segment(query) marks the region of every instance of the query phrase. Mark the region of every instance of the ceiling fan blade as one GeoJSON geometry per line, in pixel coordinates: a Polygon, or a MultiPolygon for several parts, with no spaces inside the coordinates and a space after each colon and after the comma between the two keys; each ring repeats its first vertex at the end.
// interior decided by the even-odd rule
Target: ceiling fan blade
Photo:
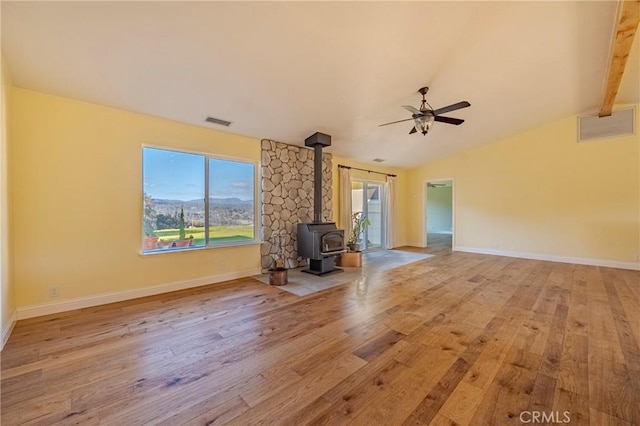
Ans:
{"type": "Polygon", "coordinates": [[[402,107],[413,114],[423,114],[423,112],[419,110],[412,106],[406,105],[402,105],[402,107]]]}
{"type": "Polygon", "coordinates": [[[407,121],[414,120],[413,118],[409,118],[409,119],[400,120],[383,124],[379,125],[379,127],[388,125],[398,123],[407,121]]]}
{"type": "Polygon", "coordinates": [[[462,101],[448,106],[437,109],[433,111],[433,114],[437,116],[437,115],[456,110],[463,108],[469,107],[470,103],[466,101],[462,101]]]}
{"type": "Polygon", "coordinates": [[[414,126],[409,133],[410,134],[416,133],[417,131],[415,127],[416,126],[414,126]]]}
{"type": "Polygon", "coordinates": [[[464,121],[463,119],[441,116],[435,116],[434,119],[435,121],[442,122],[455,125],[459,125],[463,123],[464,121]]]}

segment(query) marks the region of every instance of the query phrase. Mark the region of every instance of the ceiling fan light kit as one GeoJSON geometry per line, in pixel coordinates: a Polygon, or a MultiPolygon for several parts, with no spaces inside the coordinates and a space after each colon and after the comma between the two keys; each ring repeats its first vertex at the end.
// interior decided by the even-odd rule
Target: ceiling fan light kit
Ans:
{"type": "Polygon", "coordinates": [[[463,101],[435,110],[430,106],[425,97],[429,89],[428,87],[421,87],[418,91],[422,96],[421,109],[417,109],[412,106],[404,105],[401,107],[412,113],[412,118],[383,124],[379,126],[384,126],[406,121],[414,120],[415,125],[408,134],[411,134],[419,132],[425,135],[430,131],[435,121],[456,125],[462,124],[465,121],[457,118],[441,116],[440,114],[471,106],[469,102],[463,101]]]}
{"type": "Polygon", "coordinates": [[[435,116],[429,112],[425,114],[415,118],[415,129],[425,135],[429,132],[432,126],[435,121],[435,116]]]}

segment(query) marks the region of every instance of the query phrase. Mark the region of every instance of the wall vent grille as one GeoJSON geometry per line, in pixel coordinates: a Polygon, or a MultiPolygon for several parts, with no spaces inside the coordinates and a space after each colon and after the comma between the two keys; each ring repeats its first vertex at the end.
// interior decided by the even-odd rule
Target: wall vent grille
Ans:
{"type": "Polygon", "coordinates": [[[207,122],[224,126],[229,127],[232,122],[220,119],[213,117],[209,116],[204,120],[207,122]]]}
{"type": "Polygon", "coordinates": [[[635,135],[635,115],[636,117],[635,107],[631,107],[613,112],[611,116],[599,118],[597,114],[578,116],[578,142],[585,142],[602,139],[621,136],[631,135],[635,135]]]}

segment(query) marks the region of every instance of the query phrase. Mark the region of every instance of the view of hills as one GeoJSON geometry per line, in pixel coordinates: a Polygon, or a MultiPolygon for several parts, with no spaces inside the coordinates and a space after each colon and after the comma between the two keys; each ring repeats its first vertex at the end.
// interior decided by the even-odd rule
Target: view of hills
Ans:
{"type": "MultiPolygon", "coordinates": [[[[153,209],[156,213],[158,229],[175,228],[179,222],[180,209],[184,209],[185,223],[186,227],[199,227],[204,226],[204,199],[186,201],[180,200],[158,199],[153,199],[153,209]]],[[[237,198],[209,198],[210,216],[210,225],[248,225],[253,223],[254,213],[253,200],[241,200],[237,198]]]]}

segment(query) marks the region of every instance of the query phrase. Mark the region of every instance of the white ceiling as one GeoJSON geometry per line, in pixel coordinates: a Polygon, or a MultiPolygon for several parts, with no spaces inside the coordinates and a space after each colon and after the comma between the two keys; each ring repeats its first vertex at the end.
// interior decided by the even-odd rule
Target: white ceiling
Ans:
{"type": "MultiPolygon", "coordinates": [[[[369,162],[379,156],[388,165],[411,167],[563,117],[596,110],[600,102],[616,13],[616,2],[144,2],[2,2],[2,48],[16,86],[219,129],[202,121],[209,115],[234,122],[227,131],[299,145],[317,130],[333,136],[332,153],[369,162]],[[418,87],[431,86],[427,99],[436,108],[467,99],[472,107],[446,114],[467,120],[460,127],[437,122],[429,135],[408,135],[412,122],[379,127],[382,123],[410,117],[399,105],[407,104],[419,107],[418,87]]],[[[616,102],[639,103],[639,60],[637,39],[616,102]]]]}

